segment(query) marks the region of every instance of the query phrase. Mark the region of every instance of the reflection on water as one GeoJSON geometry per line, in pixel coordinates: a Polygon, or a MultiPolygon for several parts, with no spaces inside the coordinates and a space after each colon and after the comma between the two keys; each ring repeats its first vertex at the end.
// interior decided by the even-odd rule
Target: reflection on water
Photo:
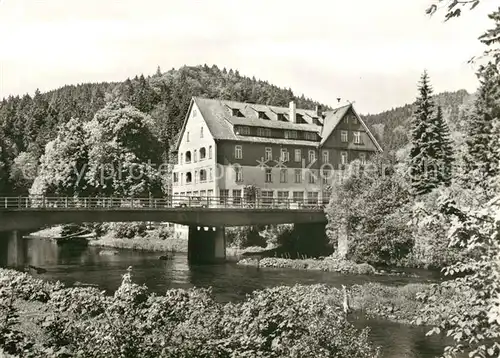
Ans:
{"type": "MultiPolygon", "coordinates": [[[[117,254],[102,254],[111,250],[101,248],[64,245],[58,246],[50,240],[30,238],[24,239],[0,234],[0,266],[22,269],[28,264],[44,268],[47,272],[38,276],[45,279],[59,280],[69,285],[79,282],[96,284],[111,293],[120,285],[121,277],[129,266],[133,267],[134,281],[139,284],[146,284],[153,292],[162,293],[170,288],[211,287],[218,300],[224,302],[242,299],[254,290],[279,285],[308,284],[323,283],[334,286],[377,281],[393,285],[401,285],[413,282],[432,280],[432,274],[423,272],[427,277],[417,279],[413,278],[380,276],[344,276],[339,274],[313,271],[301,271],[285,269],[260,269],[238,266],[233,263],[209,266],[198,266],[188,265],[186,254],[175,254],[171,260],[163,261],[158,259],[158,253],[117,250],[117,254]]],[[[383,347],[383,358],[430,358],[439,354],[444,344],[442,337],[425,337],[426,328],[406,326],[385,321],[367,320],[361,317],[354,322],[360,328],[368,325],[372,328],[371,337],[376,344],[383,347]]]]}

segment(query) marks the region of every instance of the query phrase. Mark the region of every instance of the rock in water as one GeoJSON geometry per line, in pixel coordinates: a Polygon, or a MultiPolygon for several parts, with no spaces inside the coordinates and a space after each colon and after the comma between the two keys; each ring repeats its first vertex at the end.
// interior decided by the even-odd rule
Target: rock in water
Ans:
{"type": "Polygon", "coordinates": [[[113,256],[118,254],[118,251],[114,250],[103,250],[99,252],[99,255],[104,256],[113,256]]]}

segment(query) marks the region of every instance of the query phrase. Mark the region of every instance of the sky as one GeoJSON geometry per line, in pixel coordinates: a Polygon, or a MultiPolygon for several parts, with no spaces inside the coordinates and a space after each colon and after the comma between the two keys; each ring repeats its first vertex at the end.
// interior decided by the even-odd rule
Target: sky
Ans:
{"type": "Polygon", "coordinates": [[[417,93],[416,85],[424,69],[428,70],[435,92],[463,89],[474,92],[478,84],[473,65],[467,63],[470,58],[481,53],[485,48],[477,39],[490,25],[487,14],[500,5],[498,0],[484,0],[474,11],[465,11],[463,17],[444,23],[444,10],[431,18],[424,12],[433,0],[311,0],[305,1],[255,0],[0,0],[0,97],[34,92],[38,88],[43,92],[69,84],[89,82],[118,81],[141,74],[154,74],[158,65],[164,71],[186,65],[207,64],[236,69],[243,75],[254,76],[332,106],[336,106],[337,98],[354,102],[359,113],[375,113],[415,101],[417,93]]]}

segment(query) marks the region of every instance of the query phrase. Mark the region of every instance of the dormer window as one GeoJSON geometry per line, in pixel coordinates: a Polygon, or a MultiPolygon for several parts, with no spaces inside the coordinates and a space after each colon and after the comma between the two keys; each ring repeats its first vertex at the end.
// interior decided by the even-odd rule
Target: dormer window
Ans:
{"type": "Polygon", "coordinates": [[[241,109],[235,108],[231,108],[231,113],[233,117],[244,117],[240,110],[241,109]]]}
{"type": "Polygon", "coordinates": [[[284,113],[277,113],[277,120],[280,121],[287,121],[287,120],[284,113]]]}
{"type": "Polygon", "coordinates": [[[294,123],[306,123],[306,122],[301,114],[296,114],[296,122],[294,123]]]}
{"type": "Polygon", "coordinates": [[[266,112],[262,111],[258,111],[258,118],[261,119],[269,120],[269,117],[267,116],[266,112]]]}

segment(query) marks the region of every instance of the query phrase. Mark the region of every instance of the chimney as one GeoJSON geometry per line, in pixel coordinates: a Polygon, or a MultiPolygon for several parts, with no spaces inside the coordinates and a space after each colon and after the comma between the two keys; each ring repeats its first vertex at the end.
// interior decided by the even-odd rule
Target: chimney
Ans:
{"type": "Polygon", "coordinates": [[[295,123],[296,123],[296,105],[294,101],[291,101],[289,104],[289,117],[290,122],[295,123]]]}
{"type": "Polygon", "coordinates": [[[321,105],[316,105],[315,110],[316,116],[319,118],[321,118],[321,114],[322,116],[321,112],[322,110],[321,105]]]}

